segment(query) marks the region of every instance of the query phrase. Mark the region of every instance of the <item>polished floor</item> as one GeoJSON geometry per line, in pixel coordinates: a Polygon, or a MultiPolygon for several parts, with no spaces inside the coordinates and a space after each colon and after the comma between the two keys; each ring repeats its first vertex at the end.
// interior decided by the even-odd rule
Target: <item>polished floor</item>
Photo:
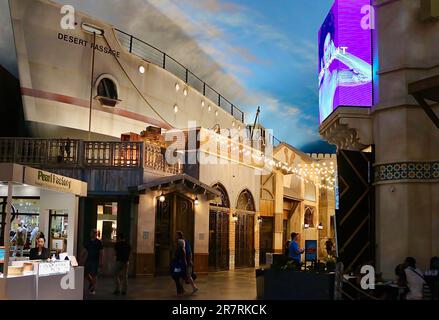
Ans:
{"type": "MultiPolygon", "coordinates": [[[[128,282],[128,292],[126,296],[114,295],[114,283],[112,278],[99,278],[97,288],[96,295],[92,296],[86,292],[83,299],[94,300],[112,300],[117,299],[140,300],[256,300],[256,278],[254,269],[242,269],[238,270],[210,273],[204,276],[199,276],[196,283],[200,291],[192,295],[192,291],[190,285],[185,285],[186,293],[181,296],[177,296],[175,285],[171,277],[151,277],[153,276],[130,278],[128,282]]],[[[87,281],[83,285],[87,287],[87,281]]]]}

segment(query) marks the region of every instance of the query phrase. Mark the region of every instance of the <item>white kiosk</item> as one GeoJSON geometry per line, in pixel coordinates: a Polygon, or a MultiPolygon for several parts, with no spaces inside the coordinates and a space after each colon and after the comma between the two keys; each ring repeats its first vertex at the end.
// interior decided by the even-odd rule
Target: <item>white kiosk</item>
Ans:
{"type": "MultiPolygon", "coordinates": [[[[2,268],[0,275],[0,299],[20,300],[83,300],[84,269],[78,265],[74,256],[77,244],[78,212],[79,198],[87,196],[87,183],[46,171],[12,163],[1,163],[0,168],[0,197],[6,199],[5,224],[3,232],[4,240],[4,246],[0,247],[0,264],[2,268]],[[28,257],[23,257],[23,249],[20,257],[15,257],[17,251],[11,243],[11,222],[20,214],[12,204],[17,199],[27,198],[38,199],[38,229],[46,236],[46,244],[51,252],[52,259],[45,261],[29,261],[28,257]]],[[[27,239],[27,247],[32,245],[27,239]]]]}

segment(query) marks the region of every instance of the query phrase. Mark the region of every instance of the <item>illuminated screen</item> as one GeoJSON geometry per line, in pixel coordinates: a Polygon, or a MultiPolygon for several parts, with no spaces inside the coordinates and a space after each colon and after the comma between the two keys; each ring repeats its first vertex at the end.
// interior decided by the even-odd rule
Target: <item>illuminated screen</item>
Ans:
{"type": "Polygon", "coordinates": [[[320,123],[324,121],[338,106],[346,106],[371,107],[373,103],[372,46],[371,22],[367,19],[375,16],[363,11],[370,4],[370,0],[336,0],[319,31],[319,99],[320,123]]]}

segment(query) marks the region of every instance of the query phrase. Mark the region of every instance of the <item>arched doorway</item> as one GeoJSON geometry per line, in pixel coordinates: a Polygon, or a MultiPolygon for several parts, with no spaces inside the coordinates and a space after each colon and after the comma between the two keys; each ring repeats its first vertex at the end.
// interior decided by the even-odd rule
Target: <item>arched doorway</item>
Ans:
{"type": "Polygon", "coordinates": [[[259,244],[260,242],[259,251],[260,249],[259,264],[262,266],[266,264],[266,253],[273,253],[274,249],[273,247],[274,221],[274,196],[270,191],[266,189],[262,189],[261,192],[260,206],[261,220],[259,231],[259,244]]]}
{"type": "Polygon", "coordinates": [[[214,189],[218,190],[221,194],[219,201],[210,203],[209,226],[209,269],[217,271],[229,269],[229,219],[230,201],[226,190],[222,184],[218,183],[212,186],[214,189]]]}
{"type": "Polygon", "coordinates": [[[155,275],[169,275],[169,266],[175,249],[176,235],[176,231],[182,231],[186,240],[188,239],[193,249],[194,246],[194,204],[192,199],[188,198],[181,194],[177,193],[170,193],[165,196],[165,201],[161,202],[158,198],[157,201],[156,220],[155,239],[155,275]]]}
{"type": "Polygon", "coordinates": [[[254,199],[250,191],[246,189],[247,190],[242,191],[238,198],[236,209],[237,220],[235,226],[235,268],[254,267],[255,263],[254,231],[255,219],[255,204],[254,199]]]}

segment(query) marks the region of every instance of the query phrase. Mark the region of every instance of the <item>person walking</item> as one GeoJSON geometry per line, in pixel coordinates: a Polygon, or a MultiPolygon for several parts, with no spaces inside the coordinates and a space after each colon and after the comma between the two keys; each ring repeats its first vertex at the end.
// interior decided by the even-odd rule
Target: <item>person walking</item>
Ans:
{"type": "Polygon", "coordinates": [[[289,257],[293,262],[293,264],[299,271],[301,267],[301,256],[304,252],[304,249],[300,249],[299,242],[298,244],[299,238],[299,234],[292,231],[291,236],[291,240],[289,248],[289,257]]]}
{"type": "Polygon", "coordinates": [[[327,238],[329,239],[325,242],[325,245],[328,257],[331,257],[332,256],[333,248],[334,245],[331,238],[327,238]]]}
{"type": "Polygon", "coordinates": [[[173,279],[176,285],[177,295],[182,295],[185,291],[180,279],[186,279],[186,267],[187,265],[185,249],[185,244],[184,240],[176,238],[176,249],[172,260],[170,266],[170,272],[173,279]]]}
{"type": "Polygon", "coordinates": [[[197,286],[195,284],[193,276],[194,275],[193,266],[193,257],[192,250],[190,244],[188,240],[184,239],[184,235],[182,231],[177,231],[177,239],[182,240],[183,240],[185,244],[184,249],[185,249],[186,265],[186,276],[185,281],[186,283],[191,285],[193,290],[192,294],[193,293],[197,292],[199,290],[197,286]]]}
{"type": "Polygon", "coordinates": [[[130,253],[131,253],[131,247],[127,241],[122,233],[120,233],[117,238],[117,241],[115,245],[116,262],[115,271],[115,283],[116,287],[114,293],[116,295],[120,293],[123,295],[126,295],[127,290],[128,270],[130,253]]]}
{"type": "Polygon", "coordinates": [[[86,244],[83,251],[81,260],[85,262],[85,270],[89,284],[89,293],[95,296],[96,292],[96,288],[98,271],[103,266],[102,259],[102,254],[103,246],[101,241],[97,237],[98,233],[96,229],[91,230],[90,240],[86,244]]]}

